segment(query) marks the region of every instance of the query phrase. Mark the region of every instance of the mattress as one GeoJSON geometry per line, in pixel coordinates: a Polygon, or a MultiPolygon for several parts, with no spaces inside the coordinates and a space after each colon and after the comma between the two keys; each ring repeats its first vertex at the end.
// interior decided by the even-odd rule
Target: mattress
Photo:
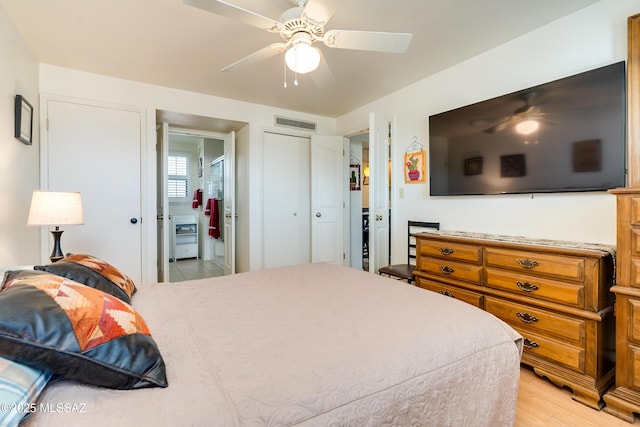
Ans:
{"type": "Polygon", "coordinates": [[[107,389],[65,380],[51,381],[37,402],[37,410],[23,423],[28,426],[137,426],[148,425],[195,426],[426,426],[506,426],[514,424],[522,345],[520,336],[513,329],[489,313],[459,301],[405,283],[349,268],[325,264],[310,264],[237,274],[232,276],[175,283],[159,283],[140,286],[131,303],[146,320],[167,365],[168,387],[124,391],[107,389]]]}

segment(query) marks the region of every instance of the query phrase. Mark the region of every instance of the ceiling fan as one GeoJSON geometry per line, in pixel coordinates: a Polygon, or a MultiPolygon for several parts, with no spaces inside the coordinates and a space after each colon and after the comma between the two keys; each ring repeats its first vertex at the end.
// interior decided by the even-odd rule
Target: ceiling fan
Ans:
{"type": "Polygon", "coordinates": [[[536,131],[541,123],[554,124],[542,117],[547,114],[543,112],[537,106],[541,104],[531,104],[536,96],[534,90],[520,94],[525,105],[514,110],[511,115],[496,119],[475,119],[470,121],[470,126],[490,126],[483,130],[483,132],[491,134],[502,131],[510,127],[514,127],[517,132],[524,135],[530,134],[536,131]]]}
{"type": "Polygon", "coordinates": [[[312,77],[318,86],[325,86],[333,81],[333,76],[319,49],[312,45],[316,42],[322,42],[327,47],[331,48],[361,50],[394,53],[402,53],[407,50],[413,34],[349,30],[333,30],[325,31],[325,26],[342,0],[291,0],[293,7],[284,12],[278,21],[221,0],[183,0],[185,4],[259,28],[275,33],[279,33],[284,41],[271,44],[223,68],[222,71],[238,71],[285,51],[285,61],[288,68],[296,73],[302,74],[311,72],[320,67],[317,73],[313,73],[312,77]]]}

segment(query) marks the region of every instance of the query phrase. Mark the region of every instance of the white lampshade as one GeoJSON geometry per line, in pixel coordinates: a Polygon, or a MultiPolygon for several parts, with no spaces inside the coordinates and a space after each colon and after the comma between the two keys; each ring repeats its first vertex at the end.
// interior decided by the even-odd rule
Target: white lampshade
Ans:
{"type": "Polygon", "coordinates": [[[317,48],[312,47],[311,45],[305,42],[299,42],[290,47],[285,54],[285,61],[289,69],[300,74],[304,74],[312,71],[316,69],[320,62],[320,54],[317,48]]]}
{"type": "Polygon", "coordinates": [[[47,225],[84,224],[81,193],[75,192],[41,191],[37,190],[33,192],[27,225],[47,225]]]}

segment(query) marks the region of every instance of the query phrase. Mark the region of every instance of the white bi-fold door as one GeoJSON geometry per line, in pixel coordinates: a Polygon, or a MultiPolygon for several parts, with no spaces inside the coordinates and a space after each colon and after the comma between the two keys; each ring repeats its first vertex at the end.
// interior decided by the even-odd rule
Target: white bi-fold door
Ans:
{"type": "Polygon", "coordinates": [[[343,137],[317,136],[307,137],[264,132],[263,224],[263,264],[265,268],[314,262],[343,263],[343,189],[344,183],[342,162],[344,141],[343,137]]]}

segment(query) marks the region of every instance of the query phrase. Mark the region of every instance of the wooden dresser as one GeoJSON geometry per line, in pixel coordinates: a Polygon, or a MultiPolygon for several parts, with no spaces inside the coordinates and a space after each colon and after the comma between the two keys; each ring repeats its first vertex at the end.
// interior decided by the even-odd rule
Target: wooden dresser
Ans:
{"type": "Polygon", "coordinates": [[[616,296],[616,377],[615,388],[605,395],[606,411],[630,422],[634,422],[634,412],[640,413],[640,188],[623,188],[610,191],[617,196],[617,245],[618,249],[616,285],[612,289],[616,296]]]}
{"type": "Polygon", "coordinates": [[[536,374],[547,377],[557,385],[571,388],[575,400],[597,409],[603,407],[602,394],[614,384],[615,362],[615,325],[613,313],[614,295],[609,291],[613,281],[615,254],[613,248],[602,245],[583,245],[574,243],[441,231],[416,234],[417,254],[416,285],[466,302],[488,311],[507,322],[524,337],[524,350],[522,362],[533,367],[536,374]]]}

